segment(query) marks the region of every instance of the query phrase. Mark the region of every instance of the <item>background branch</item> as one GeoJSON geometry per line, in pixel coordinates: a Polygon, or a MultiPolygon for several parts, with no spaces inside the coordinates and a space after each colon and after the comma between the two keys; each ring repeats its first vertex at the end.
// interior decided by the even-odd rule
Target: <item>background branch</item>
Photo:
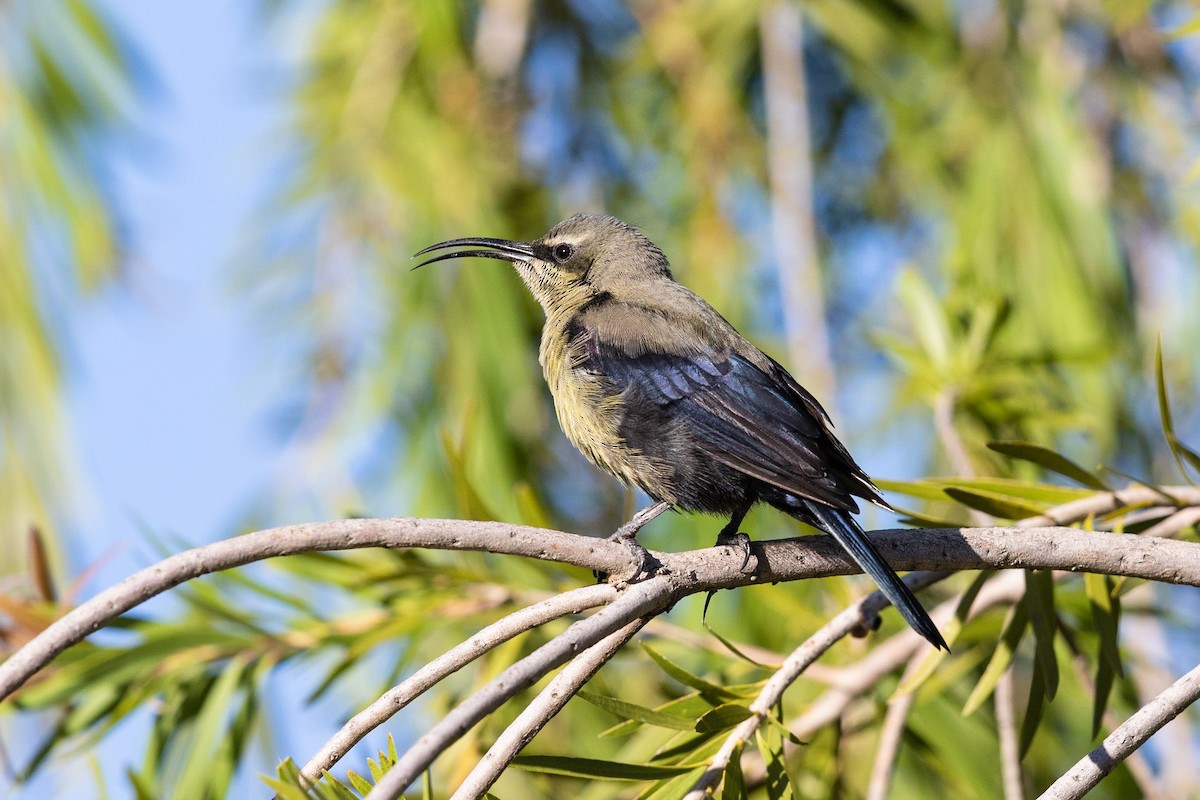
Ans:
{"type": "Polygon", "coordinates": [[[1074,800],[1083,796],[1127,757],[1144,744],[1148,738],[1200,698],[1200,666],[1197,666],[1140,709],[1107,736],[1104,741],[1049,787],[1041,796],[1042,800],[1074,800]]]}
{"type": "Polygon", "coordinates": [[[315,782],[365,736],[441,680],[512,637],[557,618],[610,602],[617,591],[607,584],[582,587],[551,597],[519,610],[484,628],[464,642],[429,662],[352,718],[304,765],[300,774],[308,781],[315,782]]]}
{"type": "Polygon", "coordinates": [[[634,621],[606,637],[571,661],[520,714],[492,745],[453,795],[451,800],[469,800],[482,796],[496,781],[511,762],[534,737],[591,678],[606,663],[649,621],[645,617],[634,621]]]}

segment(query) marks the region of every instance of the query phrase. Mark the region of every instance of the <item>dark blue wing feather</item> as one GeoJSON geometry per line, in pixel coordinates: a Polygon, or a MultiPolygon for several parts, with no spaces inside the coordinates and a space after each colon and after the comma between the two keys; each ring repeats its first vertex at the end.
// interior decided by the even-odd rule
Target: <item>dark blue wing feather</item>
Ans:
{"type": "Polygon", "coordinates": [[[713,458],[745,474],[796,495],[847,510],[857,511],[854,494],[874,500],[878,497],[867,478],[828,429],[819,406],[791,380],[763,370],[741,355],[731,354],[723,358],[647,352],[634,358],[593,339],[587,343],[588,363],[584,366],[606,376],[619,392],[635,387],[642,396],[661,406],[673,406],[674,415],[713,458]]]}

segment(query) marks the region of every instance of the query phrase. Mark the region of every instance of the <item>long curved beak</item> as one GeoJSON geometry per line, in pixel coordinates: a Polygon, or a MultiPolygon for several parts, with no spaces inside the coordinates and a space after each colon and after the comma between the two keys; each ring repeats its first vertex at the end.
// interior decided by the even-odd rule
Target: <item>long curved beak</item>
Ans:
{"type": "Polygon", "coordinates": [[[445,248],[480,247],[492,249],[476,249],[458,250],[440,255],[417,264],[413,269],[440,261],[458,258],[473,257],[492,258],[516,263],[528,261],[534,254],[530,244],[501,239],[478,237],[468,237],[441,242],[425,248],[414,254],[414,258],[445,248]]]}

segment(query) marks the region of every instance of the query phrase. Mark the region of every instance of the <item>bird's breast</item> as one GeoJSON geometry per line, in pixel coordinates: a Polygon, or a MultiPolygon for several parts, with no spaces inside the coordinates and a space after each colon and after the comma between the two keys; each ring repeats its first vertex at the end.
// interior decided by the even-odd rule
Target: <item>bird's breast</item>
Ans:
{"type": "Polygon", "coordinates": [[[674,502],[665,479],[666,468],[623,440],[620,431],[625,412],[622,395],[604,375],[587,368],[586,338],[570,335],[569,325],[548,319],[541,343],[539,360],[552,395],[559,424],[569,440],[595,465],[629,485],[639,487],[658,499],[674,502]]]}

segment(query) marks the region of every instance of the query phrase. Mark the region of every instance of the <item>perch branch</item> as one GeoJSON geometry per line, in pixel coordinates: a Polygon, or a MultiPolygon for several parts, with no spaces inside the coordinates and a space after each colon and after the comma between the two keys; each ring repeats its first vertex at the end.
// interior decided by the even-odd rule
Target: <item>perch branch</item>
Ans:
{"type": "MultiPolygon", "coordinates": [[[[554,531],[499,523],[399,518],[371,520],[357,519],[299,525],[256,532],[186,551],[145,569],[102,592],[54,622],[0,666],[0,701],[8,696],[59,653],[137,605],[192,578],[271,557],[315,551],[376,547],[475,550],[540,558],[605,572],[615,581],[627,579],[635,566],[628,550],[618,543],[554,531]]],[[[1143,537],[1087,533],[1069,528],[1010,528],[904,529],[873,532],[871,539],[895,569],[1051,569],[1112,574],[1178,584],[1194,584],[1200,574],[1200,549],[1193,544],[1143,537]]],[[[860,569],[830,536],[810,536],[751,544],[756,561],[754,573],[742,572],[740,552],[728,546],[676,553],[653,553],[667,574],[688,576],[685,594],[750,585],[857,573],[860,569]]],[[[1200,490],[1180,486],[1179,492],[1190,490],[1200,501],[1200,490]]]]}

